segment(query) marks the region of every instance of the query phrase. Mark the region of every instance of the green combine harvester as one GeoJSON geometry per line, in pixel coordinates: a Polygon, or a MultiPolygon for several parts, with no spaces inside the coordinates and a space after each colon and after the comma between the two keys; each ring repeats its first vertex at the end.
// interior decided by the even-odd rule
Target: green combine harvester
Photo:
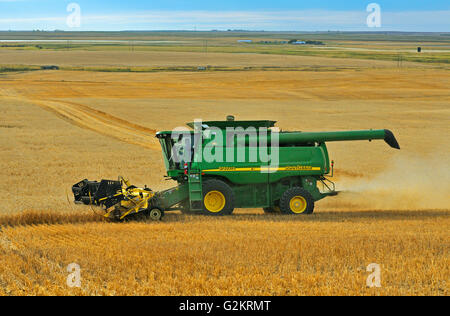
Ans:
{"type": "Polygon", "coordinates": [[[338,141],[375,140],[382,139],[393,148],[401,149],[392,132],[384,129],[374,130],[328,132],[280,132],[275,126],[276,121],[235,121],[233,116],[229,116],[226,121],[214,121],[189,123],[190,130],[158,132],[156,136],[160,142],[168,178],[176,181],[178,186],[164,191],[154,192],[148,188],[137,188],[124,179],[95,181],[83,180],[72,187],[75,202],[102,207],[105,212],[103,216],[115,220],[122,220],[138,216],[145,216],[158,221],[164,216],[164,212],[180,210],[184,213],[200,213],[208,215],[230,215],[235,208],[263,208],[266,213],[295,214],[313,214],[315,202],[329,196],[338,195],[334,183],[327,178],[333,175],[334,163],[329,157],[326,142],[338,141]]]}

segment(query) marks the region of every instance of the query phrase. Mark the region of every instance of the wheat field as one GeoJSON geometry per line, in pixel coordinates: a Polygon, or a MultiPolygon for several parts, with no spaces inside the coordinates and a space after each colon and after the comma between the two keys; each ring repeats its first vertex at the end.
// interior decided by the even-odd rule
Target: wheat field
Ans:
{"type": "MultiPolygon", "coordinates": [[[[275,71],[173,72],[127,73],[79,71],[48,71],[0,73],[0,195],[0,295],[448,295],[449,268],[450,186],[450,78],[448,70],[417,63],[406,64],[400,69],[393,62],[294,56],[219,54],[209,54],[212,65],[221,65],[308,66],[313,65],[333,68],[319,70],[275,71]],[[160,150],[154,137],[155,131],[172,129],[195,119],[220,120],[233,113],[238,119],[273,119],[285,130],[317,131],[378,128],[392,129],[403,148],[397,152],[382,142],[354,142],[329,144],[330,154],[336,162],[336,184],[343,194],[317,202],[315,215],[298,217],[267,215],[257,209],[237,210],[232,217],[216,218],[169,213],[161,222],[134,222],[115,224],[102,221],[90,208],[72,205],[70,191],[71,185],[82,179],[113,179],[122,174],[139,186],[146,184],[156,191],[170,187],[175,183],[163,179],[165,172],[160,150]],[[381,288],[366,288],[367,266],[373,262],[381,266],[381,288]],[[76,262],[81,268],[82,288],[68,288],[66,266],[76,262]]],[[[97,52],[70,57],[73,51],[54,54],[69,65],[126,65],[130,54],[117,52],[103,60],[97,52]]],[[[202,54],[138,53],[135,65],[195,65],[202,54]]],[[[16,55],[0,50],[5,62],[22,65],[31,51],[16,55]]],[[[48,55],[33,55],[35,64],[48,64],[48,55]]]]}

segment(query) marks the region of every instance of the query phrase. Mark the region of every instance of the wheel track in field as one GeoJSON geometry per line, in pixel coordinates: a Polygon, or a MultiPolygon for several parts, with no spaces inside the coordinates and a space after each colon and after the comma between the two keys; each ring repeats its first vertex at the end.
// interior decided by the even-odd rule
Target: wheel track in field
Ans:
{"type": "Polygon", "coordinates": [[[0,88],[0,96],[13,99],[29,102],[35,104],[48,111],[54,114],[65,121],[81,128],[93,131],[102,135],[111,137],[126,143],[140,146],[149,149],[160,151],[161,149],[155,136],[156,130],[142,126],[85,105],[73,102],[56,100],[46,100],[29,98],[20,94],[14,89],[4,89],[0,88]]]}
{"type": "Polygon", "coordinates": [[[30,101],[51,112],[68,122],[79,127],[93,131],[103,135],[108,136],[127,143],[154,150],[160,150],[160,147],[155,137],[156,130],[144,127],[117,117],[102,111],[92,108],[88,106],[72,102],[65,101],[41,100],[30,100],[30,101]]]}

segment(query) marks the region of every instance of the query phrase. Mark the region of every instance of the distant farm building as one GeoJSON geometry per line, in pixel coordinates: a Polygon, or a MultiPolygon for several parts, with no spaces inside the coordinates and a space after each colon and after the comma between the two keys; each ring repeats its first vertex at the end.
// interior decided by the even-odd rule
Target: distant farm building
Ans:
{"type": "Polygon", "coordinates": [[[264,44],[286,44],[289,42],[287,41],[261,41],[257,43],[264,44]]]}
{"type": "Polygon", "coordinates": [[[51,65],[47,65],[45,66],[41,66],[41,69],[44,70],[59,70],[59,66],[51,65]]]}
{"type": "Polygon", "coordinates": [[[251,43],[254,41],[250,40],[239,40],[236,42],[241,43],[251,43]]]}
{"type": "Polygon", "coordinates": [[[302,45],[307,43],[304,41],[294,41],[296,42],[292,42],[291,44],[296,45],[302,45]]]}

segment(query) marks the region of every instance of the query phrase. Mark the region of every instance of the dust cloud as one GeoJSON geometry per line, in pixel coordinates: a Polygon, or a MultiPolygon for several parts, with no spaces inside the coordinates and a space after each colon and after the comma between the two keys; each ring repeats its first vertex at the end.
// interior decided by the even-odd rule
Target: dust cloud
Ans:
{"type": "Polygon", "coordinates": [[[437,153],[434,158],[426,158],[404,154],[396,157],[390,163],[390,167],[373,177],[351,177],[345,176],[336,181],[338,191],[342,191],[337,197],[328,199],[322,205],[328,209],[353,209],[364,210],[368,209],[387,210],[411,210],[450,209],[450,177],[449,154],[437,153]]]}

